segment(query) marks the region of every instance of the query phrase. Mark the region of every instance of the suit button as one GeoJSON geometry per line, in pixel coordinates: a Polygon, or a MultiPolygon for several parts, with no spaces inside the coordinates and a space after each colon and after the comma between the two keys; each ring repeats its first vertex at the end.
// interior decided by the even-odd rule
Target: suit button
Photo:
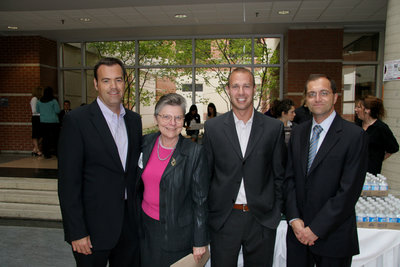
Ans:
{"type": "Polygon", "coordinates": [[[245,161],[246,163],[245,159],[243,162],[242,160],[242,165],[245,165],[245,161]]]}

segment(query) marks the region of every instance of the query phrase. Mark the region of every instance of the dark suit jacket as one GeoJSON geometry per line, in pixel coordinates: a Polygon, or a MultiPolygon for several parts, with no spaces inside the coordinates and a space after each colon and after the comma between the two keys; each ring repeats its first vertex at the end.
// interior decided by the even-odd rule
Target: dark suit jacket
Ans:
{"type": "MultiPolygon", "coordinates": [[[[207,199],[209,184],[209,176],[207,166],[207,162],[203,147],[180,135],[178,143],[169,163],[163,173],[160,183],[160,222],[164,232],[161,241],[161,247],[167,251],[175,251],[192,250],[192,247],[201,247],[209,244],[209,240],[207,220],[207,199]]],[[[156,141],[160,134],[158,132],[144,136],[143,145],[143,166],[145,169],[156,141]]],[[[140,198],[139,205],[142,201],[144,187],[142,179],[138,179],[138,197],[140,198]]],[[[141,210],[141,206],[137,210],[141,210]]]]}
{"type": "Polygon", "coordinates": [[[125,121],[128,139],[128,148],[125,172],[120,159],[117,147],[104,117],[95,99],[92,104],[80,107],[70,112],[65,116],[59,143],[59,157],[58,161],[59,173],[58,189],[66,242],[70,242],[90,235],[94,250],[112,249],[119,239],[123,223],[125,191],[127,187],[128,207],[132,215],[134,214],[133,191],[136,180],[137,164],[140,152],[142,127],[140,116],[132,111],[126,110],[125,121]]]}
{"type": "MultiPolygon", "coordinates": [[[[367,163],[367,136],[361,128],[347,121],[336,115],[320,147],[308,173],[307,166],[312,120],[298,125],[293,129],[288,148],[288,160],[284,184],[286,216],[288,221],[295,218],[300,218],[319,237],[314,245],[310,247],[311,251],[317,255],[331,257],[348,257],[359,253],[355,213],[355,205],[360,195],[365,178],[367,163]]],[[[289,234],[293,234],[290,228],[289,234]]]]}
{"type": "Polygon", "coordinates": [[[245,156],[242,155],[232,111],[207,121],[205,127],[204,144],[208,154],[209,165],[211,172],[211,182],[209,194],[209,225],[216,231],[221,228],[231,212],[239,190],[242,178],[243,177],[249,209],[259,223],[268,228],[275,229],[278,225],[281,217],[282,197],[281,187],[284,175],[283,156],[285,149],[283,130],[283,124],[278,120],[267,116],[254,110],[254,118],[245,156]]]}

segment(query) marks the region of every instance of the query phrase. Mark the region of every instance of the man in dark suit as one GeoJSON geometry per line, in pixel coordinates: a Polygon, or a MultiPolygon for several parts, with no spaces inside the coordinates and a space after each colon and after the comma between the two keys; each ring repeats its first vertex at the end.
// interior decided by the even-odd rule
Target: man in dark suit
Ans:
{"type": "Polygon", "coordinates": [[[209,222],[211,230],[211,266],[216,267],[224,267],[237,266],[238,253],[243,247],[244,266],[272,266],[276,229],[281,218],[282,196],[281,187],[284,175],[283,156],[285,149],[283,130],[283,124],[279,121],[256,111],[253,106],[253,101],[256,90],[254,76],[250,71],[244,68],[236,68],[229,74],[227,89],[233,110],[206,122],[205,129],[204,144],[208,154],[209,164],[212,174],[209,195],[209,222]]]}
{"type": "Polygon", "coordinates": [[[114,58],[104,58],[97,63],[94,70],[94,85],[98,93],[98,97],[93,103],[78,108],[68,113],[64,118],[61,136],[59,142],[59,178],[58,189],[66,242],[71,243],[77,266],[106,266],[108,261],[111,266],[139,266],[139,249],[136,222],[134,215],[134,204],[133,191],[136,180],[137,163],[139,157],[141,144],[142,128],[140,116],[122,106],[122,98],[124,94],[126,71],[121,61],[114,58]]]}
{"type": "Polygon", "coordinates": [[[367,137],[363,130],[354,124],[343,119],[335,112],[334,105],[338,97],[334,81],[325,75],[321,74],[310,75],[306,83],[305,92],[308,106],[313,115],[313,119],[297,126],[293,129],[288,148],[288,159],[284,185],[286,216],[290,226],[287,233],[287,266],[331,266],[345,267],[351,265],[352,256],[359,253],[355,211],[355,205],[361,192],[366,172],[367,158],[367,137]]]}

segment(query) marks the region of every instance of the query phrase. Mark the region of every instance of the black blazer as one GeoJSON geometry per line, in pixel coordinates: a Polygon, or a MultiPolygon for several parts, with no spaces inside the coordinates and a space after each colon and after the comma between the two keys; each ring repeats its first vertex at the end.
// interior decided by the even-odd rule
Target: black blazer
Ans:
{"type": "Polygon", "coordinates": [[[241,150],[232,111],[205,122],[205,135],[203,139],[211,172],[211,182],[209,196],[209,225],[216,231],[221,228],[231,212],[240,188],[241,181],[243,176],[249,210],[263,226],[273,229],[277,227],[281,218],[282,198],[281,187],[284,175],[284,167],[283,156],[285,152],[285,147],[283,131],[283,123],[276,119],[267,116],[254,110],[254,115],[252,127],[245,155],[243,156],[241,150]]]}
{"type": "MultiPolygon", "coordinates": [[[[160,183],[160,221],[163,227],[164,232],[161,246],[167,251],[180,251],[205,246],[209,244],[209,237],[207,223],[207,197],[209,185],[209,175],[204,151],[203,147],[180,135],[176,148],[162,176],[160,183]]],[[[140,176],[147,164],[155,144],[156,140],[161,133],[158,132],[144,136],[142,150],[142,164],[139,163],[140,176]]],[[[142,179],[138,179],[137,189],[139,201],[138,212],[142,211],[141,206],[144,187],[142,179]]]]}
{"type": "Polygon", "coordinates": [[[123,223],[125,191],[126,187],[130,213],[134,215],[133,196],[133,191],[136,180],[137,164],[140,153],[142,129],[140,115],[126,109],[125,121],[128,139],[128,148],[125,172],[120,160],[117,147],[104,117],[95,99],[93,103],[75,109],[65,115],[59,143],[59,156],[58,161],[59,173],[58,190],[64,228],[65,240],[69,242],[80,239],[89,235],[94,249],[99,250],[111,249],[117,242],[120,235],[123,223]]]}
{"type": "MultiPolygon", "coordinates": [[[[361,193],[367,166],[367,135],[361,128],[347,121],[336,115],[327,134],[324,139],[308,173],[307,166],[312,120],[300,124],[293,128],[288,147],[288,161],[286,171],[284,187],[286,203],[285,204],[287,221],[298,217],[319,237],[314,245],[310,247],[311,251],[317,255],[331,257],[348,257],[359,253],[355,211],[355,205],[361,193]]],[[[290,228],[289,233],[293,234],[290,228]]]]}

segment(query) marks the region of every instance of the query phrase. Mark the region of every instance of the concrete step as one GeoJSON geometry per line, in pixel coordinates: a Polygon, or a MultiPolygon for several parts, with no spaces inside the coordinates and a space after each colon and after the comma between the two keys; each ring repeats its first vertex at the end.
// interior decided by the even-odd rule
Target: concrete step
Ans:
{"type": "Polygon", "coordinates": [[[57,191],[52,191],[30,190],[8,189],[0,189],[0,202],[15,203],[31,203],[42,204],[59,205],[59,203],[57,191]]]}
{"type": "Polygon", "coordinates": [[[60,209],[58,205],[38,204],[14,203],[0,202],[0,217],[7,218],[30,219],[54,220],[61,221],[61,213],[60,209]]]}
{"type": "Polygon", "coordinates": [[[53,179],[33,178],[29,178],[9,177],[0,177],[0,189],[21,189],[30,190],[53,191],[57,191],[57,179],[53,179]]]}

